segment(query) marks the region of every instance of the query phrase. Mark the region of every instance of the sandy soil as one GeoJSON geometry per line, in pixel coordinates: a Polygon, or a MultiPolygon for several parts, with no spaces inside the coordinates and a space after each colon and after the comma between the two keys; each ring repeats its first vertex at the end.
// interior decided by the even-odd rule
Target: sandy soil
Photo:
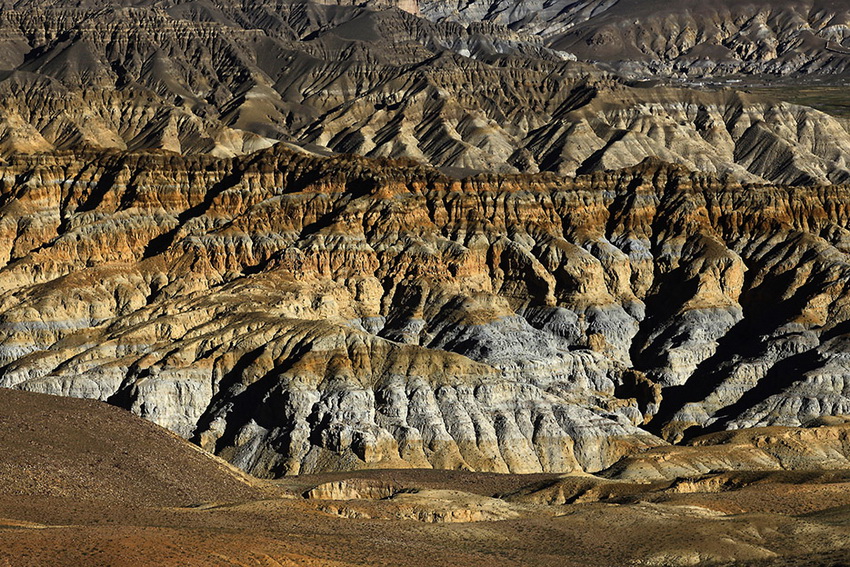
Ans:
{"type": "Polygon", "coordinates": [[[589,476],[475,474],[461,471],[389,470],[304,476],[270,482],[253,480],[159,428],[103,404],[0,390],[0,472],[0,566],[107,565],[113,566],[444,565],[482,566],[747,565],[767,566],[850,565],[850,471],[812,472],[741,472],[649,483],[619,481],[589,476]],[[343,501],[306,497],[322,493],[317,487],[347,496],[343,501]]]}

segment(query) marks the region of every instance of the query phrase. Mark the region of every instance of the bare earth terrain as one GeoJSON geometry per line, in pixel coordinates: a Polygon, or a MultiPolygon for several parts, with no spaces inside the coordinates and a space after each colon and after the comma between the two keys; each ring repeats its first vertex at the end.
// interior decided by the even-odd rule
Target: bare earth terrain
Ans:
{"type": "Polygon", "coordinates": [[[266,566],[850,566],[850,228],[850,2],[843,0],[321,0],[0,0],[0,566],[266,566]]]}
{"type": "Polygon", "coordinates": [[[308,475],[273,481],[253,480],[154,425],[103,403],[0,390],[0,412],[4,433],[0,443],[0,468],[5,482],[0,487],[0,566],[88,565],[303,565],[573,565],[577,566],[731,564],[772,565],[842,565],[850,556],[850,471],[715,472],[683,478],[625,480],[592,475],[508,475],[422,470],[392,470],[308,475]]]}

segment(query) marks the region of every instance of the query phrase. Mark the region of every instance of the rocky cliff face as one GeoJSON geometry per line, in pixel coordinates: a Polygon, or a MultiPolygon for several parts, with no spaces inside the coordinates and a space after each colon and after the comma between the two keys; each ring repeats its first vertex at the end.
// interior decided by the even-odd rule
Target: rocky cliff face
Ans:
{"type": "Polygon", "coordinates": [[[367,466],[428,466],[511,472],[600,470],[627,454],[701,431],[757,425],[798,425],[824,415],[850,412],[845,394],[848,251],[848,187],[787,187],[723,184],[715,178],[651,160],[633,168],[566,179],[553,176],[481,176],[458,181],[411,162],[385,162],[353,157],[315,158],[280,146],[241,158],[184,157],[165,153],[69,153],[13,158],[0,171],[0,386],[108,400],[180,433],[254,474],[267,475],[367,466]]]}
{"type": "MultiPolygon", "coordinates": [[[[672,88],[657,90],[637,88],[598,66],[575,62],[566,48],[594,61],[606,58],[574,49],[585,36],[564,36],[565,49],[519,25],[515,30],[492,22],[430,21],[386,3],[234,2],[112,2],[15,3],[0,11],[0,156],[86,147],[117,150],[160,149],[191,155],[236,156],[262,149],[281,141],[321,155],[350,152],[371,157],[410,158],[450,171],[506,173],[552,171],[566,175],[635,165],[652,156],[738,181],[786,183],[841,183],[849,177],[850,136],[843,121],[805,107],[727,91],[701,92],[672,88]]],[[[673,49],[642,50],[643,66],[666,58],[657,52],[673,49]]],[[[670,35],[653,24],[645,33],[655,38],[670,35]]],[[[598,17],[609,17],[622,7],[617,3],[598,17]]],[[[625,47],[630,43],[617,35],[609,43],[625,47]]],[[[680,45],[686,59],[696,51],[680,45]]],[[[583,10],[566,10],[581,21],[583,10]]],[[[842,56],[829,52],[830,61],[841,61],[842,56]]]]}

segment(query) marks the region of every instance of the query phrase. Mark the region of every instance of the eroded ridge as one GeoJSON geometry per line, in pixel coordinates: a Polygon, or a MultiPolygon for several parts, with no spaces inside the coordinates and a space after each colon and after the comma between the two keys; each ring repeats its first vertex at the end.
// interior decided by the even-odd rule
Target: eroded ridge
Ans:
{"type": "Polygon", "coordinates": [[[249,472],[265,476],[367,466],[418,466],[512,472],[599,470],[640,449],[692,437],[693,432],[766,425],[800,425],[825,415],[849,413],[846,389],[848,187],[783,187],[730,184],[650,159],[633,168],[569,178],[551,176],[479,176],[459,181],[413,163],[352,157],[316,158],[278,147],[240,158],[220,159],[151,153],[68,153],[16,158],[0,171],[0,365],[0,386],[111,401],[195,441],[249,472]]]}

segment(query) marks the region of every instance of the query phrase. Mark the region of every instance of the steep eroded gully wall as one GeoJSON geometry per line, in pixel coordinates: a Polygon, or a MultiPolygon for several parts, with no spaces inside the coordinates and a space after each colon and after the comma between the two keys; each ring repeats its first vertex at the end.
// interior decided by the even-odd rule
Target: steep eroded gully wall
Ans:
{"type": "Polygon", "coordinates": [[[248,471],[263,476],[367,466],[428,466],[511,472],[601,470],[628,453],[705,430],[774,424],[798,425],[822,415],[846,413],[848,302],[848,187],[793,187],[723,185],[713,178],[652,160],[624,170],[563,179],[553,175],[451,179],[419,165],[344,157],[323,159],[275,148],[240,158],[182,157],[165,153],[64,153],[12,158],[0,174],[0,386],[108,400],[196,441],[248,471]]]}

